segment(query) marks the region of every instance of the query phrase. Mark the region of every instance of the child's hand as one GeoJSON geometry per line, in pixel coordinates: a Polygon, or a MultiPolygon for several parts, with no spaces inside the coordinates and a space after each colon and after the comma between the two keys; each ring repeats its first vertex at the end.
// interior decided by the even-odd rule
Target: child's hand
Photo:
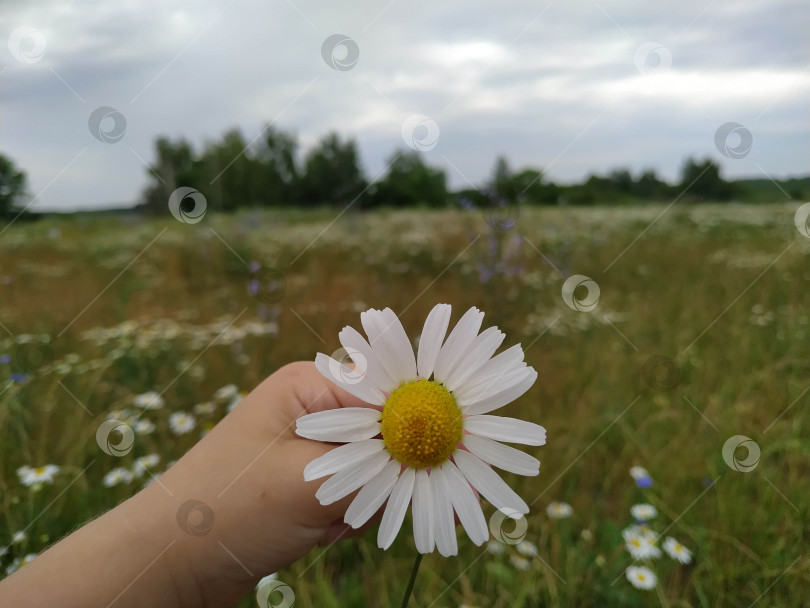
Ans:
{"type": "Polygon", "coordinates": [[[303,481],[303,468],[311,461],[334,447],[296,436],[295,421],[306,413],[335,408],[368,406],[322,377],[311,363],[299,362],[284,367],[262,383],[243,402],[167,472],[133,498],[69,536],[0,584],[0,605],[50,606],[57,602],[62,606],[229,605],[250,592],[260,578],[291,563],[318,545],[363,532],[351,530],[341,522],[353,496],[328,506],[321,506],[314,495],[320,483],[303,481]]]}

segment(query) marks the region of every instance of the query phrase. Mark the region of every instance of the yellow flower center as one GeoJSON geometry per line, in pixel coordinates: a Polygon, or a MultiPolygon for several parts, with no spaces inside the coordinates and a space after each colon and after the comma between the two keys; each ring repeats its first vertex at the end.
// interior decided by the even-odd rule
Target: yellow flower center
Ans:
{"type": "Polygon", "coordinates": [[[43,475],[45,472],[45,467],[38,467],[40,468],[35,469],[35,474],[39,475],[43,475]]]}
{"type": "Polygon", "coordinates": [[[443,386],[435,382],[422,379],[406,383],[394,391],[389,397],[384,406],[381,423],[381,431],[384,443],[391,455],[400,462],[415,469],[437,466],[448,459],[462,439],[462,417],[461,412],[452,394],[443,386]]]}

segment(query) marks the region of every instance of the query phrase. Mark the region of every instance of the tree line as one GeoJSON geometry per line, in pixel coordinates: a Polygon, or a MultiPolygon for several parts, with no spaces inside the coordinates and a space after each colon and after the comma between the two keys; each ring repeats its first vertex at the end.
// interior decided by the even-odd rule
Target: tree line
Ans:
{"type": "MultiPolygon", "coordinates": [[[[248,141],[238,129],[229,130],[220,139],[208,142],[197,149],[185,138],[159,137],[155,143],[154,162],[148,169],[148,184],[141,195],[138,210],[165,214],[170,195],[177,187],[193,187],[205,196],[208,209],[231,211],[242,208],[275,207],[302,208],[325,206],[342,207],[352,202],[359,209],[414,207],[444,207],[469,203],[485,205],[493,201],[538,205],[561,205],[626,204],[672,200],[676,197],[694,201],[718,201],[741,200],[755,202],[784,199],[784,193],[796,200],[810,198],[810,177],[772,182],[763,179],[730,181],[723,178],[719,164],[710,158],[685,158],[676,184],[662,180],[652,168],[635,173],[625,169],[617,169],[603,175],[592,174],[578,184],[557,184],[548,179],[541,169],[529,167],[514,169],[503,155],[496,158],[490,179],[479,186],[454,191],[448,188],[446,171],[428,164],[419,152],[406,148],[395,151],[387,160],[385,173],[377,179],[369,180],[361,165],[356,140],[332,132],[321,138],[311,150],[302,156],[296,134],[267,126],[256,140],[248,141]]],[[[30,196],[26,189],[26,175],[9,158],[0,154],[0,218],[15,214],[30,196]]]]}

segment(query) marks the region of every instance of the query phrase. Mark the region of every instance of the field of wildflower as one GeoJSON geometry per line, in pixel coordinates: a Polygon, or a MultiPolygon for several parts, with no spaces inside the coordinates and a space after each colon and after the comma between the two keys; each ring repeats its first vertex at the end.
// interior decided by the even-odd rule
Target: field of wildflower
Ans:
{"type": "MultiPolygon", "coordinates": [[[[364,309],[392,307],[412,337],[436,302],[453,303],[454,321],[465,308],[477,306],[508,335],[504,347],[520,342],[540,378],[527,394],[498,413],[542,424],[548,432],[546,446],[523,448],[542,462],[539,477],[504,476],[532,508],[529,516],[514,520],[485,504],[492,539],[476,548],[459,529],[459,557],[426,556],[416,583],[413,607],[619,606],[797,606],[810,586],[807,523],[810,519],[810,236],[800,202],[757,206],[719,205],[568,208],[507,208],[442,211],[246,212],[230,216],[210,214],[194,224],[126,216],[75,216],[15,225],[0,234],[0,563],[0,573],[23,567],[48,545],[152,482],[234,407],[258,382],[286,363],[339,351],[338,332],[345,325],[356,326],[364,309]]],[[[412,535],[402,531],[390,551],[381,552],[371,530],[364,537],[317,550],[275,577],[294,592],[297,607],[398,607],[415,552],[412,535]]],[[[252,595],[239,606],[257,605],[252,595]]]]}

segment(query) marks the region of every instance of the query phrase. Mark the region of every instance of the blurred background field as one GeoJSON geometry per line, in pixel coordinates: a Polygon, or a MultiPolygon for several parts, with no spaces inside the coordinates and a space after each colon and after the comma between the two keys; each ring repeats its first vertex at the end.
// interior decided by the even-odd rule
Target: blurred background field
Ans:
{"type": "MultiPolygon", "coordinates": [[[[478,306],[507,333],[506,346],[519,341],[541,378],[525,397],[499,412],[541,423],[548,431],[548,445],[528,450],[542,461],[539,478],[506,477],[532,507],[525,538],[538,547],[538,556],[521,555],[509,544],[500,552],[474,546],[461,534],[459,558],[426,557],[416,588],[413,606],[798,606],[810,584],[810,557],[806,553],[810,492],[807,394],[810,372],[810,242],[793,224],[799,203],[753,205],[724,204],[564,207],[513,206],[459,210],[241,211],[231,215],[210,214],[195,225],[134,215],[55,217],[14,225],[0,239],[0,418],[4,438],[0,450],[0,547],[9,547],[0,560],[3,571],[140,489],[152,476],[103,482],[117,466],[131,469],[137,457],[159,454],[154,475],[178,458],[246,392],[284,363],[338,350],[337,332],[369,307],[395,309],[412,337],[435,302],[451,302],[456,320],[468,306],[478,306]],[[632,520],[628,508],[641,501],[658,507],[657,526],[693,550],[693,562],[682,566],[665,556],[653,564],[660,581],[656,591],[635,590],[623,576],[631,562],[620,533],[632,520]],[[95,433],[106,418],[131,416],[136,395],[159,392],[167,405],[140,416],[155,427],[136,434],[132,452],[119,458],[101,452],[95,433]],[[757,467],[745,474],[723,461],[722,445],[735,434],[751,437],[762,451],[757,467]],[[591,311],[574,310],[560,295],[564,280],[579,273],[599,285],[599,301],[591,311]],[[61,466],[60,474],[37,490],[20,483],[18,467],[61,466]],[[650,489],[637,488],[628,472],[633,465],[645,466],[655,482],[650,489]],[[552,519],[545,510],[553,500],[571,504],[572,516],[552,519]],[[177,435],[176,411],[193,416],[193,428],[177,435]]],[[[315,552],[278,576],[294,590],[298,607],[398,606],[414,552],[413,541],[403,532],[389,553],[380,552],[370,531],[365,537],[315,552]]],[[[586,298],[582,286],[573,301],[586,298]]]]}

